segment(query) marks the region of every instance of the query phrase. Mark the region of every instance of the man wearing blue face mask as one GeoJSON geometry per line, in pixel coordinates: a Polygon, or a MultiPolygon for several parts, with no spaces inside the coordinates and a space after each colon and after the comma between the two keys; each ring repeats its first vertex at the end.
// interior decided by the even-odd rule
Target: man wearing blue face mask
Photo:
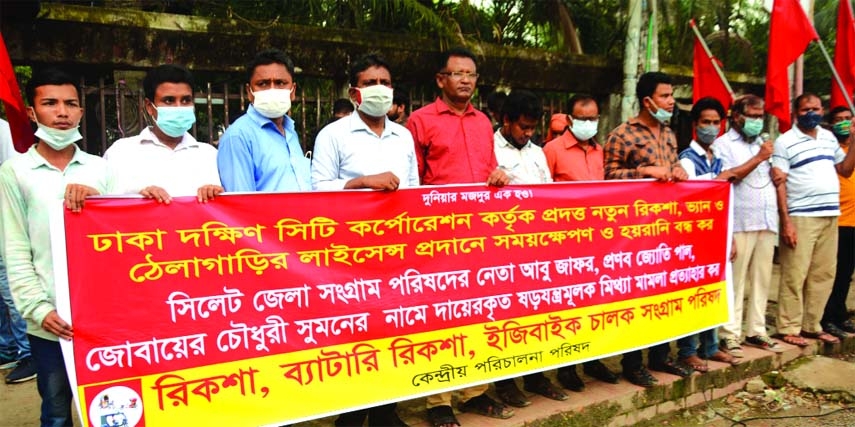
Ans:
{"type": "MultiPolygon", "coordinates": [[[[691,142],[689,147],[679,154],[681,164],[691,179],[728,179],[731,173],[722,171],[722,160],[714,155],[711,146],[717,137],[721,129],[721,123],[725,115],[724,107],[717,99],[710,97],[705,97],[700,99],[694,104],[690,113],[696,136],[691,142]]],[[[678,339],[678,360],[699,372],[707,372],[709,368],[705,360],[716,360],[721,362],[735,364],[735,358],[719,349],[717,332],[715,328],[678,339]]]]}
{"type": "Polygon", "coordinates": [[[113,192],[117,194],[139,194],[166,204],[170,203],[172,196],[197,196],[198,202],[206,202],[224,191],[220,184],[216,161],[217,151],[211,145],[198,142],[187,132],[195,122],[193,87],[193,77],[186,68],[172,64],[165,64],[154,68],[147,73],[143,81],[145,100],[145,110],[154,121],[153,125],[143,129],[139,135],[116,140],[104,154],[115,180],[113,192]]]}
{"type": "Polygon", "coordinates": [[[855,168],[855,152],[850,138],[848,153],[843,151],[833,133],[818,126],[822,119],[823,110],[819,97],[809,92],[795,98],[796,125],[776,140],[772,166],[787,181],[778,187],[777,197],[781,222],[781,246],[780,244],[781,279],[777,320],[778,333],[785,342],[806,347],[805,337],[819,340],[824,343],[837,343],[840,339],[823,330],[821,323],[822,315],[832,289],[836,268],[838,238],[839,194],[839,183],[837,176],[849,177],[855,168]]]}
{"type": "Polygon", "coordinates": [[[307,191],[311,189],[310,162],[303,154],[293,121],[287,114],[295,97],[294,64],[290,57],[283,52],[275,49],[259,52],[246,67],[247,78],[246,89],[251,104],[244,115],[231,124],[220,139],[217,161],[223,187],[230,192],[279,191],[307,191]]]}
{"type": "Polygon", "coordinates": [[[78,212],[84,207],[85,197],[108,193],[112,184],[105,161],[80,149],[75,143],[83,138],[78,129],[83,112],[74,78],[56,68],[35,71],[26,88],[29,119],[38,125],[37,142],[27,152],[4,162],[0,167],[0,247],[6,264],[10,289],[16,307],[26,322],[32,360],[36,367],[38,390],[42,399],[40,419],[42,426],[73,426],[71,405],[72,392],[62,355],[59,340],[72,340],[74,333],[72,326],[58,314],[49,221],[50,211],[62,200],[67,209],[78,212]]]}

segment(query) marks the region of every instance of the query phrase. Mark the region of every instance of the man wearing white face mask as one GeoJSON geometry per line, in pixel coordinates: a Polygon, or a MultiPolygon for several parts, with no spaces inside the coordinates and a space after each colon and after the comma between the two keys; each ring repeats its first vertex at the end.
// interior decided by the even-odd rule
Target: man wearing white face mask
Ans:
{"type": "Polygon", "coordinates": [[[143,129],[139,135],[118,140],[113,143],[104,155],[111,169],[115,182],[113,191],[117,194],[139,194],[166,204],[170,203],[172,196],[183,196],[196,195],[199,202],[206,202],[223,192],[216,163],[217,150],[208,144],[198,142],[187,132],[195,122],[193,87],[193,77],[186,68],[171,63],[152,68],[142,82],[146,99],[145,110],[155,121],[154,125],[143,129]]]}
{"type": "Polygon", "coordinates": [[[558,137],[545,145],[544,152],[554,181],[588,181],[604,179],[603,158],[603,150],[595,139],[598,127],[599,109],[596,100],[589,95],[577,94],[568,101],[567,130],[558,137]]]}
{"type": "MultiPolygon", "coordinates": [[[[550,171],[554,181],[599,181],[604,180],[603,151],[596,139],[598,129],[599,107],[596,101],[592,96],[584,94],[576,94],[568,100],[567,130],[558,137],[545,145],[544,150],[550,171]]],[[[582,392],[586,386],[579,376],[575,364],[558,368],[557,379],[563,387],[576,392],[582,392]]],[[[619,380],[618,376],[598,360],[583,362],[583,371],[586,375],[608,383],[616,384],[619,380]]]]}
{"type": "MultiPolygon", "coordinates": [[[[387,118],[387,113],[391,107],[393,98],[392,80],[389,67],[384,58],[376,54],[368,54],[356,60],[351,66],[349,73],[350,83],[349,96],[357,107],[356,112],[340,119],[323,128],[316,139],[312,167],[312,182],[314,190],[371,189],[389,191],[420,185],[413,140],[409,130],[387,118]]],[[[396,403],[390,403],[367,409],[341,414],[335,422],[335,427],[351,427],[362,426],[367,416],[369,427],[404,427],[408,426],[396,415],[396,403]]]]}
{"type": "Polygon", "coordinates": [[[244,115],[237,119],[226,131],[220,139],[217,161],[223,187],[229,192],[278,191],[307,191],[311,188],[310,171],[310,162],[303,154],[292,119],[287,114],[295,97],[294,64],[285,53],[275,49],[259,52],[247,66],[247,79],[246,88],[251,104],[244,115]]]}
{"type": "Polygon", "coordinates": [[[357,106],[356,113],[342,118],[328,125],[321,130],[316,140],[312,165],[312,185],[315,190],[333,190],[367,188],[391,191],[401,187],[412,187],[420,184],[412,136],[408,130],[387,118],[387,113],[391,107],[393,96],[391,76],[388,65],[380,55],[370,54],[361,58],[351,66],[349,97],[357,106]]]}
{"type": "Polygon", "coordinates": [[[34,73],[26,88],[30,119],[38,125],[37,143],[25,153],[4,162],[0,167],[0,240],[0,248],[7,267],[10,290],[16,307],[26,322],[32,360],[36,367],[38,387],[42,400],[40,420],[43,426],[71,426],[73,422],[71,407],[72,393],[58,339],[72,340],[73,328],[57,314],[49,219],[49,211],[62,199],[67,209],[80,212],[86,197],[110,192],[111,183],[106,162],[99,157],[85,153],[75,143],[83,138],[77,128],[83,115],[74,78],[57,69],[45,69],[34,73]]]}

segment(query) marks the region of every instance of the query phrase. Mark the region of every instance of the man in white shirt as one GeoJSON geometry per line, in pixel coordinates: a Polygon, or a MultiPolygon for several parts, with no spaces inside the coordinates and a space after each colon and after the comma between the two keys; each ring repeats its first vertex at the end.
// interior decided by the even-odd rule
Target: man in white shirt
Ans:
{"type": "MultiPolygon", "coordinates": [[[[387,118],[387,113],[391,107],[393,96],[391,73],[385,59],[376,54],[368,54],[358,59],[351,65],[349,96],[357,107],[356,112],[329,124],[320,131],[315,142],[311,176],[313,190],[368,189],[390,191],[419,185],[419,179],[413,139],[409,130],[387,118]]],[[[335,422],[336,427],[362,426],[367,415],[369,427],[404,427],[408,426],[396,415],[396,403],[391,403],[363,410],[354,411],[340,415],[335,422]]]]}
{"type": "Polygon", "coordinates": [[[824,331],[820,323],[824,309],[832,289],[836,268],[838,235],[839,197],[839,183],[837,176],[849,177],[855,168],[855,149],[844,153],[832,132],[818,126],[822,119],[823,111],[820,98],[813,93],[805,93],[796,98],[794,105],[796,124],[776,140],[772,166],[785,180],[785,184],[777,186],[777,196],[781,225],[780,259],[781,263],[781,279],[777,320],[776,324],[782,340],[793,345],[806,346],[805,337],[832,344],[839,342],[838,338],[824,331]]]}
{"type": "Polygon", "coordinates": [[[166,204],[170,203],[172,196],[185,196],[196,195],[199,202],[206,202],[223,192],[217,167],[217,150],[209,144],[199,142],[187,132],[195,122],[195,117],[192,74],[185,68],[174,64],[165,64],[151,69],[143,81],[146,113],[154,120],[154,125],[144,128],[139,135],[116,140],[104,154],[114,178],[114,194],[139,194],[166,204]]]}
{"type": "MultiPolygon", "coordinates": [[[[743,331],[745,344],[775,352],[783,351],[780,345],[768,337],[765,316],[769,290],[771,286],[774,251],[778,229],[776,187],[770,175],[771,166],[769,160],[773,151],[773,143],[760,139],[764,121],[764,102],[762,98],[750,94],[737,99],[731,109],[731,130],[715,140],[712,147],[732,183],[733,199],[733,248],[736,255],[732,258],[734,289],[734,318],[719,329],[720,348],[732,356],[739,358],[743,357],[743,331]],[[743,329],[743,308],[746,297],[745,320],[743,329]]],[[[727,363],[735,363],[733,359],[712,357],[711,359],[727,363]]]]}
{"type": "Polygon", "coordinates": [[[536,96],[530,92],[517,90],[506,98],[501,115],[502,120],[499,127],[494,134],[494,148],[499,168],[503,169],[510,179],[510,184],[521,184],[548,183],[553,181],[543,150],[538,146],[532,143],[530,139],[538,125],[543,112],[542,107],[536,96]],[[513,105],[505,107],[509,101],[513,101],[513,105]]]}
{"type": "Polygon", "coordinates": [[[356,113],[342,118],[324,127],[319,133],[315,143],[312,165],[312,186],[314,190],[334,190],[366,188],[391,191],[396,189],[417,186],[419,182],[418,172],[412,135],[407,129],[388,119],[386,114],[391,106],[393,91],[389,67],[380,55],[367,55],[352,66],[349,94],[351,99],[357,106],[356,113]]]}
{"type": "MultiPolygon", "coordinates": [[[[499,167],[508,175],[511,184],[531,184],[548,183],[553,181],[542,149],[534,144],[530,140],[543,114],[542,106],[539,99],[531,92],[520,90],[515,90],[505,98],[500,115],[500,124],[494,135],[494,150],[499,167]]],[[[567,400],[568,396],[540,372],[523,376],[524,387],[527,391],[539,394],[551,399],[560,401],[567,400]]],[[[495,382],[497,396],[506,404],[517,407],[524,407],[532,404],[516,386],[515,380],[511,378],[495,382]]]]}

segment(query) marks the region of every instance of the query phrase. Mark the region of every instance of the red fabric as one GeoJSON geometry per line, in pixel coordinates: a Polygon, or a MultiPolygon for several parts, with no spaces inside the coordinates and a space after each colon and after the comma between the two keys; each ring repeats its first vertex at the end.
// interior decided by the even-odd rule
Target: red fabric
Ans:
{"type": "MultiPolygon", "coordinates": [[[[849,0],[841,0],[839,4],[837,24],[837,36],[834,60],[834,65],[848,94],[852,96],[855,85],[855,21],[849,0]]],[[[847,106],[846,100],[836,81],[832,80],[831,97],[830,104],[831,108],[839,106],[847,106]]]]}
{"type": "Polygon", "coordinates": [[[782,132],[788,130],[791,126],[790,95],[790,86],[788,76],[788,68],[805,50],[810,42],[820,39],[797,0],[775,0],[770,21],[770,31],[765,96],[766,112],[777,117],[779,121],[779,128],[782,132]]]}
{"type": "Polygon", "coordinates": [[[34,136],[29,119],[26,114],[25,106],[15,75],[4,40],[0,34],[0,98],[4,105],[7,119],[9,123],[14,146],[17,151],[23,153],[34,143],[34,136]]]}
{"type": "MultiPolygon", "coordinates": [[[[726,86],[722,78],[717,73],[712,61],[716,61],[720,68],[723,64],[717,58],[708,56],[700,40],[696,38],[694,48],[693,71],[693,104],[703,97],[712,97],[721,102],[727,112],[733,101],[733,98],[726,86]]],[[[720,135],[726,131],[726,120],[722,120],[721,125],[720,135]]]]}
{"type": "Polygon", "coordinates": [[[489,176],[498,166],[494,152],[493,131],[490,121],[485,114],[477,110],[470,104],[461,116],[454,112],[438,97],[435,102],[413,112],[407,122],[407,128],[413,135],[421,183],[425,185],[480,183],[486,183],[489,176]]]}

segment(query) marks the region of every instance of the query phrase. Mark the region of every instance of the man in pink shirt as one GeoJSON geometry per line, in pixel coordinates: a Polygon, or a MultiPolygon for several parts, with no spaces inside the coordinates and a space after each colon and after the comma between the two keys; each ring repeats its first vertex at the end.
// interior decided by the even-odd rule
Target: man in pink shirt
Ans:
{"type": "Polygon", "coordinates": [[[599,109],[596,100],[588,95],[576,94],[568,102],[568,111],[571,113],[567,115],[568,130],[544,146],[544,153],[554,181],[598,181],[604,179],[603,152],[602,148],[595,139],[598,129],[599,109]]]}
{"type": "MultiPolygon", "coordinates": [[[[509,177],[498,166],[494,151],[492,124],[485,114],[475,109],[470,103],[470,99],[475,90],[478,77],[476,59],[473,53],[463,48],[453,48],[443,53],[436,79],[441,95],[437,100],[412,113],[406,126],[413,136],[421,184],[427,185],[479,183],[504,187],[509,181],[509,177]]],[[[485,384],[460,390],[460,410],[502,419],[510,418],[515,413],[503,404],[492,399],[485,393],[489,387],[485,384]]],[[[452,392],[447,392],[427,397],[427,414],[432,427],[451,427],[460,426],[451,406],[452,392]]]]}

